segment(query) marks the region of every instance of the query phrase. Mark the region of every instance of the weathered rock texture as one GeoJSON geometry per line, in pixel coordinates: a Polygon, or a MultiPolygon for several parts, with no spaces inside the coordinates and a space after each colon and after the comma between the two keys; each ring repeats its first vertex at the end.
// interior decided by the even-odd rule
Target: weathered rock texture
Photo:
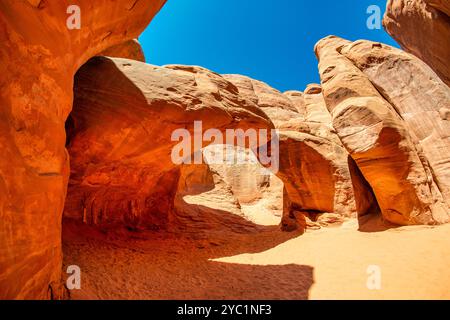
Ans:
{"type": "Polygon", "coordinates": [[[123,58],[144,62],[146,61],[143,49],[137,39],[132,39],[111,47],[100,53],[99,55],[112,57],[123,58]]]}
{"type": "Polygon", "coordinates": [[[406,51],[415,55],[428,64],[441,78],[446,84],[450,86],[450,43],[448,39],[450,38],[450,2],[446,0],[389,0],[383,23],[388,32],[402,47],[406,51]]]}
{"type": "Polygon", "coordinates": [[[183,234],[193,234],[197,237],[202,236],[209,237],[213,233],[219,234],[227,230],[236,233],[247,233],[260,230],[258,226],[276,225],[280,223],[283,203],[282,195],[283,183],[275,176],[261,165],[251,151],[243,148],[226,145],[212,145],[205,148],[203,152],[205,163],[201,165],[182,165],[175,203],[175,213],[171,228],[172,232],[182,231],[183,234]],[[218,154],[224,155],[223,161],[219,161],[218,154]],[[242,159],[237,162],[238,156],[242,159]]]}
{"type": "Polygon", "coordinates": [[[65,135],[64,124],[72,106],[73,77],[77,69],[91,57],[114,45],[136,38],[162,6],[165,0],[146,1],[120,0],[113,2],[106,0],[95,1],[81,0],[75,1],[81,10],[81,29],[68,30],[66,21],[69,16],[66,12],[73,1],[26,1],[6,0],[0,2],[0,106],[0,142],[2,154],[0,166],[0,298],[56,298],[61,296],[61,218],[69,173],[68,158],[65,148],[65,135]]]}
{"type": "MultiPolygon", "coordinates": [[[[248,77],[240,75],[224,75],[224,78],[230,81],[238,88],[240,93],[248,99],[257,104],[259,108],[265,112],[273,122],[276,128],[278,128],[284,123],[289,121],[294,118],[298,118],[301,106],[293,103],[288,96],[281,93],[279,91],[260,81],[252,79],[248,77]]],[[[299,100],[296,101],[301,104],[299,100]]]]}
{"type": "Polygon", "coordinates": [[[448,16],[450,16],[450,3],[446,0],[424,0],[427,4],[434,8],[443,12],[448,16]]]}
{"type": "MultiPolygon", "coordinates": [[[[215,198],[214,203],[224,211],[246,215],[241,205],[250,204],[246,209],[250,210],[270,185],[271,175],[267,173],[260,174],[262,167],[257,163],[223,165],[209,164],[208,169],[214,173],[217,186],[211,189],[205,181],[205,193],[190,199],[189,188],[183,189],[184,182],[179,182],[179,169],[169,156],[177,143],[169,139],[176,129],[187,128],[194,137],[193,121],[202,121],[203,132],[211,128],[228,129],[272,129],[272,120],[280,131],[280,170],[276,173],[283,181],[289,200],[285,199],[283,226],[287,229],[298,227],[298,215],[333,213],[342,219],[367,213],[373,206],[373,198],[356,169],[349,160],[348,154],[330,125],[331,117],[326,107],[320,85],[309,85],[305,93],[291,92],[283,94],[263,83],[243,76],[231,75],[221,76],[200,67],[178,66],[157,67],[123,59],[97,58],[92,60],[81,69],[76,77],[74,107],[68,127],[69,151],[71,156],[72,172],[64,215],[103,227],[122,225],[132,229],[141,228],[167,229],[181,225],[194,226],[190,221],[200,207],[204,209],[207,198],[215,198]],[[174,198],[178,183],[178,197],[174,198]]],[[[195,166],[184,166],[181,181],[196,175],[195,166]]],[[[208,144],[193,145],[191,152],[195,154],[208,144]]],[[[279,206],[277,201],[267,201],[259,206],[279,206]]],[[[245,155],[249,151],[235,150],[230,155],[245,155]]],[[[203,178],[206,168],[198,166],[198,175],[203,178]]],[[[275,198],[281,199],[281,191],[275,198]]]]}
{"type": "Polygon", "coordinates": [[[195,137],[210,129],[272,129],[273,125],[266,115],[251,101],[241,97],[236,87],[219,75],[200,67],[176,66],[158,67],[126,59],[99,57],[91,60],[80,69],[76,76],[74,106],[68,131],[68,148],[71,158],[71,176],[65,210],[66,217],[82,218],[85,222],[102,227],[125,226],[131,229],[147,228],[156,229],[168,229],[179,178],[179,165],[172,157],[172,152],[180,142],[171,135],[179,129],[187,129],[191,137],[183,137],[183,142],[188,143],[190,150],[183,154],[183,158],[195,160],[193,155],[209,144],[208,141],[197,143],[195,137]],[[194,121],[202,121],[202,132],[194,132],[194,121]]]}
{"type": "Polygon", "coordinates": [[[282,226],[288,230],[304,226],[304,215],[316,215],[326,213],[335,213],[342,219],[346,217],[354,217],[365,214],[371,209],[374,201],[369,189],[363,188],[364,182],[360,175],[356,172],[352,175],[349,164],[349,156],[333,129],[331,125],[331,118],[324,101],[320,85],[312,84],[307,87],[304,93],[297,91],[290,91],[283,94],[264,83],[240,75],[226,75],[225,77],[234,83],[242,93],[257,103],[260,108],[269,116],[279,131],[280,141],[279,153],[280,157],[280,166],[277,175],[283,182],[285,187],[285,194],[282,226]]]}
{"type": "Polygon", "coordinates": [[[207,163],[213,172],[221,176],[230,187],[240,204],[250,204],[263,198],[263,189],[270,185],[271,179],[276,179],[270,171],[262,166],[252,151],[244,148],[227,145],[212,145],[204,149],[205,162],[207,163]],[[216,159],[219,154],[223,154],[223,161],[216,159]]]}
{"type": "Polygon", "coordinates": [[[428,66],[420,60],[398,49],[368,41],[359,41],[343,48],[341,52],[356,66],[365,74],[386,100],[390,102],[407,126],[408,133],[412,136],[415,141],[419,141],[436,186],[450,207],[450,122],[446,114],[450,108],[450,88],[443,83],[428,66]]]}
{"type": "Polygon", "coordinates": [[[373,190],[384,217],[391,222],[399,224],[430,224],[447,222],[449,217],[449,209],[444,199],[448,182],[448,141],[448,123],[440,117],[439,110],[448,104],[448,88],[439,79],[433,71],[413,56],[380,44],[361,41],[352,43],[336,37],[329,37],[320,41],[315,48],[320,62],[319,66],[326,104],[332,116],[333,126],[342,142],[354,160],[373,190]]]}

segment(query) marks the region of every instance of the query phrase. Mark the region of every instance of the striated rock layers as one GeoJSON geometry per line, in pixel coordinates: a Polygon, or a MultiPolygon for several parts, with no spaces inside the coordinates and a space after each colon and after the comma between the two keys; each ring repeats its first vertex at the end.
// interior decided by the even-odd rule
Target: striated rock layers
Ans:
{"type": "Polygon", "coordinates": [[[137,39],[133,39],[127,41],[111,47],[105,50],[98,55],[102,56],[115,57],[120,58],[124,58],[138,61],[145,62],[146,60],[143,50],[140,44],[137,39]]]}
{"type": "Polygon", "coordinates": [[[67,1],[27,1],[5,0],[0,2],[0,106],[0,143],[2,154],[0,158],[0,259],[0,298],[57,298],[61,296],[61,218],[69,175],[68,158],[65,148],[65,135],[64,124],[72,106],[73,77],[78,68],[91,57],[114,45],[136,38],[162,6],[166,0],[145,1],[121,0],[112,2],[108,0],[91,1],[85,0],[75,1],[81,12],[80,30],[67,28],[68,8],[72,3],[67,1]]]}
{"type": "Polygon", "coordinates": [[[441,116],[442,109],[448,109],[449,99],[449,89],[428,66],[413,56],[382,44],[365,41],[350,42],[336,37],[329,37],[320,41],[315,48],[320,61],[319,66],[326,104],[332,116],[332,123],[340,139],[372,188],[383,215],[389,221],[400,225],[417,224],[431,224],[448,222],[450,210],[448,205],[449,161],[448,156],[450,131],[448,121],[441,116]]]}
{"type": "Polygon", "coordinates": [[[430,67],[418,59],[398,49],[366,41],[359,41],[344,47],[341,52],[356,66],[363,72],[382,95],[394,108],[406,125],[408,132],[415,141],[419,141],[418,149],[425,156],[425,165],[429,167],[434,183],[430,182],[433,188],[437,187],[449,207],[450,205],[450,119],[447,114],[450,109],[450,88],[438,79],[430,67]]]}
{"type": "Polygon", "coordinates": [[[213,234],[225,236],[224,230],[234,233],[249,233],[263,230],[259,227],[279,225],[281,218],[283,201],[282,197],[283,182],[260,164],[252,152],[247,149],[226,145],[211,145],[202,150],[206,162],[201,165],[196,164],[182,165],[177,193],[174,205],[175,213],[174,218],[170,226],[172,232],[180,232],[184,235],[191,234],[197,237],[208,237],[213,234]],[[223,161],[219,161],[216,156],[222,152],[223,161]],[[237,162],[238,158],[246,160],[237,162]]]}
{"type": "Polygon", "coordinates": [[[85,222],[102,227],[122,225],[132,229],[144,228],[167,229],[170,220],[179,177],[179,164],[173,156],[181,141],[189,146],[189,151],[183,152],[182,158],[195,162],[195,154],[212,142],[203,139],[197,144],[196,136],[215,128],[219,130],[232,129],[272,129],[273,125],[266,115],[251,101],[241,97],[236,87],[219,75],[200,67],[174,66],[158,67],[131,60],[116,58],[98,57],[91,60],[80,69],[76,75],[74,105],[68,130],[68,148],[71,158],[71,176],[65,210],[66,217],[82,217],[85,222]],[[173,138],[173,133],[180,129],[186,129],[187,136],[173,138]],[[201,132],[195,128],[195,121],[201,121],[201,132]]]}
{"type": "Polygon", "coordinates": [[[282,225],[284,229],[289,230],[297,228],[305,228],[305,215],[317,220],[319,214],[326,213],[335,213],[340,221],[346,217],[354,217],[368,213],[374,207],[374,200],[370,190],[364,187],[364,182],[356,167],[351,164],[348,154],[331,125],[331,118],[324,101],[320,85],[312,84],[307,87],[304,93],[297,91],[290,91],[283,94],[263,83],[243,76],[235,75],[224,76],[234,83],[241,92],[257,103],[262,110],[267,113],[279,131],[280,144],[279,149],[280,156],[278,177],[283,181],[285,189],[283,217],[282,225]]]}
{"type": "MultiPolygon", "coordinates": [[[[228,129],[273,129],[272,121],[280,131],[279,170],[275,172],[284,184],[286,191],[283,219],[284,229],[303,228],[304,215],[316,215],[324,213],[335,213],[339,220],[367,213],[374,205],[374,199],[364,180],[331,126],[331,117],[326,107],[320,85],[310,85],[304,93],[296,92],[281,93],[262,82],[238,75],[219,75],[200,67],[178,66],[157,67],[125,59],[95,58],[81,68],[76,77],[74,107],[67,127],[72,171],[64,215],[102,227],[122,225],[132,229],[139,228],[165,229],[177,226],[180,219],[187,225],[193,214],[189,204],[184,203],[190,194],[178,177],[204,175],[206,167],[193,165],[182,169],[171,160],[171,153],[177,142],[171,140],[172,133],[179,128],[185,128],[195,137],[194,121],[202,121],[203,133],[211,128],[228,129]],[[174,199],[178,183],[179,196],[174,199]]],[[[225,187],[218,191],[228,190],[215,203],[245,216],[244,206],[261,199],[262,194],[268,195],[267,186],[277,185],[274,174],[264,173],[259,163],[236,164],[228,165],[209,164],[209,168],[225,187]]],[[[281,193],[261,206],[279,207],[281,193]]],[[[217,192],[205,182],[205,191],[212,191],[202,197],[217,197],[217,192]]],[[[193,156],[209,144],[194,145],[190,150],[193,156]]],[[[235,150],[237,156],[249,151],[235,150]]],[[[206,202],[200,196],[195,201],[206,202]]],[[[247,217],[254,221],[259,218],[247,217]]]]}
{"type": "Polygon", "coordinates": [[[406,51],[415,55],[428,64],[441,78],[446,84],[450,86],[450,43],[448,39],[450,38],[450,2],[447,0],[389,0],[383,23],[386,30],[402,47],[406,51]]]}

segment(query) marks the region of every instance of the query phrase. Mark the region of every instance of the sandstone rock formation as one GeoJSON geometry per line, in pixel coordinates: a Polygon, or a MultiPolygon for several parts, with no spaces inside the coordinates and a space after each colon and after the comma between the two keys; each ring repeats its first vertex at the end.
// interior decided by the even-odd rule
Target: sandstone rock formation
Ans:
{"type": "Polygon", "coordinates": [[[182,166],[176,195],[174,201],[174,212],[170,229],[173,232],[185,234],[192,234],[195,238],[206,237],[206,233],[211,234],[219,233],[225,230],[241,233],[251,232],[255,230],[255,226],[243,219],[241,208],[230,187],[219,174],[213,172],[208,164],[199,164],[184,165],[182,166]]]}
{"type": "Polygon", "coordinates": [[[71,176],[65,210],[66,217],[78,217],[91,224],[102,227],[125,226],[131,229],[147,228],[156,229],[167,229],[172,212],[175,193],[177,189],[180,163],[174,160],[173,152],[181,141],[190,147],[182,155],[181,159],[190,158],[190,163],[196,160],[193,155],[212,142],[201,139],[199,144],[195,139],[209,129],[271,129],[273,125],[265,114],[251,101],[241,97],[236,87],[219,75],[199,67],[177,66],[158,67],[126,59],[99,57],[91,60],[80,69],[76,76],[74,106],[71,116],[68,150],[71,157],[71,176]],[[173,137],[173,133],[181,129],[187,129],[190,135],[179,142],[179,137],[173,137]],[[195,121],[202,121],[200,132],[195,127],[195,121]]]}
{"type": "Polygon", "coordinates": [[[240,93],[248,99],[256,103],[260,109],[266,113],[273,122],[276,128],[280,127],[284,123],[290,121],[290,120],[299,116],[299,111],[295,105],[291,101],[287,95],[284,95],[277,90],[262,82],[242,75],[224,75],[224,78],[230,81],[238,88],[240,93]]]}
{"type": "Polygon", "coordinates": [[[112,57],[123,58],[144,62],[146,61],[143,49],[137,39],[132,39],[109,48],[100,53],[99,55],[112,57]]]}
{"type": "Polygon", "coordinates": [[[162,6],[166,0],[157,0],[149,2],[129,0],[120,0],[113,2],[106,0],[97,0],[93,11],[93,1],[81,0],[76,2],[81,11],[81,29],[68,30],[66,22],[69,17],[67,10],[70,3],[66,1],[26,1],[6,0],[0,2],[0,69],[2,76],[0,80],[0,142],[2,153],[0,160],[0,271],[0,298],[55,298],[61,296],[61,218],[69,173],[67,154],[64,147],[65,141],[64,124],[72,105],[73,76],[79,67],[91,57],[114,45],[136,38],[162,6]]]}
{"type": "Polygon", "coordinates": [[[366,213],[373,208],[374,200],[369,189],[363,187],[364,181],[356,171],[352,174],[350,168],[348,154],[331,126],[331,117],[327,110],[320,85],[310,84],[303,93],[298,91],[290,91],[283,94],[263,83],[243,76],[235,75],[224,76],[234,83],[241,92],[257,103],[260,108],[267,114],[279,130],[280,142],[279,150],[280,158],[279,170],[277,176],[283,181],[285,188],[283,218],[283,228],[289,230],[297,228],[305,228],[304,215],[319,215],[325,213],[335,213],[341,221],[346,217],[355,217],[366,213]]]}
{"type": "Polygon", "coordinates": [[[175,212],[170,231],[185,234],[192,234],[196,237],[214,234],[221,235],[225,229],[236,233],[249,233],[260,230],[257,226],[269,226],[278,225],[281,219],[283,201],[282,197],[283,183],[260,164],[254,154],[248,149],[227,145],[210,145],[202,151],[206,162],[201,165],[192,164],[182,166],[174,206],[175,212]],[[219,161],[218,154],[223,155],[223,161],[219,161]],[[237,161],[238,156],[242,158],[237,161]]]}
{"type": "MultiPolygon", "coordinates": [[[[342,142],[371,186],[384,216],[389,221],[399,224],[427,224],[448,222],[448,210],[435,179],[427,157],[439,159],[446,156],[424,153],[418,140],[430,136],[437,144],[438,149],[445,145],[445,134],[439,134],[441,124],[424,124],[434,131],[425,133],[423,128],[415,128],[412,133],[404,117],[411,118],[414,114],[402,113],[408,106],[402,105],[398,90],[383,81],[382,68],[377,72],[371,73],[370,68],[376,69],[384,60],[389,60],[384,69],[394,68],[393,73],[408,69],[415,58],[411,56],[403,61],[390,56],[380,59],[369,58],[359,66],[373,76],[378,88],[383,88],[391,94],[385,98],[364,73],[358,68],[358,64],[362,59],[354,63],[346,55],[357,61],[360,52],[358,47],[362,46],[374,52],[383,48],[381,44],[358,42],[353,44],[337,37],[329,37],[320,41],[315,48],[320,61],[319,66],[326,104],[332,116],[333,124],[342,142]],[[395,69],[395,63],[404,64],[399,69],[395,69]]],[[[428,112],[427,118],[439,120],[433,107],[419,110],[423,107],[416,102],[415,107],[418,114],[428,112]]],[[[430,82],[439,81],[433,73],[417,62],[416,67],[426,73],[430,82]]],[[[439,97],[446,94],[438,83],[436,87],[439,97]]],[[[447,175],[444,167],[440,174],[447,175]]],[[[397,77],[404,82],[401,74],[397,77]]],[[[411,89],[416,85],[412,82],[411,89]]],[[[411,75],[410,70],[405,73],[411,75]]],[[[432,82],[427,85],[433,87],[432,82]]],[[[414,104],[409,106],[414,109],[414,104]]]]}
{"type": "Polygon", "coordinates": [[[446,0],[389,0],[383,24],[388,33],[401,45],[404,50],[415,55],[428,64],[441,78],[446,84],[450,86],[450,43],[448,40],[450,37],[450,3],[446,0]]]}
{"type": "Polygon", "coordinates": [[[316,84],[309,84],[305,90],[304,99],[304,104],[306,113],[305,116],[305,122],[320,123],[326,125],[331,126],[331,117],[328,111],[323,97],[322,90],[321,86],[316,84]]]}
{"type": "Polygon", "coordinates": [[[262,199],[264,191],[272,184],[271,182],[278,180],[275,175],[261,165],[252,151],[244,148],[227,145],[211,145],[204,149],[205,160],[213,172],[221,176],[226,183],[230,186],[232,192],[240,204],[250,204],[262,199]],[[221,153],[224,155],[223,162],[215,157],[221,153]]]}
{"type": "MultiPolygon", "coordinates": [[[[170,141],[171,133],[178,128],[187,128],[194,135],[193,121],[203,120],[203,131],[213,128],[272,128],[269,118],[280,128],[280,170],[276,173],[284,183],[289,199],[285,199],[284,218],[283,224],[287,230],[296,227],[304,214],[334,213],[341,219],[367,213],[374,203],[370,190],[364,188],[364,182],[349,162],[348,154],[332,128],[320,86],[310,85],[304,94],[291,92],[283,94],[263,83],[243,76],[231,75],[221,76],[200,67],[178,66],[156,67],[124,59],[95,58],[81,69],[76,78],[74,108],[68,128],[69,152],[71,156],[72,172],[66,204],[65,215],[102,227],[122,225],[131,229],[142,228],[166,229],[176,226],[176,216],[183,216],[185,226],[197,209],[183,203],[189,194],[179,183],[179,169],[169,157],[176,142],[170,141]],[[155,126],[151,119],[158,119],[164,126],[155,126]],[[177,182],[179,196],[174,199],[177,182]]],[[[260,174],[261,167],[258,163],[234,164],[230,166],[209,164],[208,170],[215,172],[218,187],[210,188],[205,181],[206,191],[211,191],[196,198],[197,202],[204,203],[203,197],[215,197],[223,210],[245,215],[241,205],[249,204],[248,210],[265,190],[264,185],[277,180],[270,174],[260,174]],[[218,201],[220,192],[223,199],[218,201]]],[[[186,171],[192,176],[196,174],[194,166],[182,169],[182,181],[186,171]]],[[[190,149],[193,155],[207,145],[200,144],[190,149]]],[[[205,167],[199,166],[198,176],[204,177],[205,167]]],[[[271,206],[279,206],[276,201],[266,201],[271,206]]],[[[245,151],[238,150],[234,155],[245,155],[245,151]]],[[[275,198],[281,199],[281,191],[275,198]]]]}
{"type": "Polygon", "coordinates": [[[418,141],[428,164],[434,181],[439,191],[450,208],[450,123],[445,115],[450,108],[450,90],[424,62],[398,49],[389,46],[377,44],[369,41],[358,41],[343,48],[341,52],[346,57],[365,74],[386,100],[390,102],[407,126],[408,133],[417,141],[418,141]]]}
{"type": "Polygon", "coordinates": [[[448,1],[444,0],[424,0],[427,4],[434,8],[443,12],[449,16],[450,16],[450,4],[448,1]]]}

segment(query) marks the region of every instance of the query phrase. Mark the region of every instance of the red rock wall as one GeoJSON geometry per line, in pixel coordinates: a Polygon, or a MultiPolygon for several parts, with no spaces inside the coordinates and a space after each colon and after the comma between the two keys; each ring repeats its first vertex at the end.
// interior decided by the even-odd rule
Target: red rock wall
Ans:
{"type": "Polygon", "coordinates": [[[130,0],[120,0],[113,2],[107,0],[31,1],[4,0],[0,2],[0,104],[0,144],[2,152],[0,165],[0,299],[27,299],[58,298],[63,294],[60,285],[61,273],[61,218],[69,173],[69,161],[65,147],[65,135],[64,124],[72,106],[73,77],[77,69],[91,57],[112,46],[137,37],[163,5],[165,0],[140,1],[130,0]],[[69,30],[66,25],[68,5],[78,5],[81,10],[81,30],[69,30]]]}
{"type": "Polygon", "coordinates": [[[415,55],[428,64],[440,77],[450,87],[450,1],[446,0],[389,0],[383,24],[388,33],[399,43],[404,50],[415,55]]]}

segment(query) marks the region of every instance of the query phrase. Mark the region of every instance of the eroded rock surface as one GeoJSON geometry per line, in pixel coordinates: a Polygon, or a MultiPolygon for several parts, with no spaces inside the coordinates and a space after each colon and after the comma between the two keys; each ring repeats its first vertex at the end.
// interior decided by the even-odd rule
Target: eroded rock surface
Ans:
{"type": "Polygon", "coordinates": [[[428,64],[441,78],[446,84],[450,86],[450,43],[448,40],[450,37],[450,2],[446,0],[389,0],[383,24],[388,33],[401,45],[404,50],[415,55],[428,64]]]}
{"type": "Polygon", "coordinates": [[[227,231],[234,233],[249,233],[261,231],[261,227],[279,225],[281,218],[283,201],[282,197],[283,183],[276,176],[261,165],[254,154],[248,149],[227,145],[212,145],[207,147],[202,151],[205,158],[205,163],[201,165],[192,164],[182,166],[175,202],[175,213],[171,231],[185,234],[207,237],[213,234],[220,235],[227,231]],[[219,161],[218,157],[219,153],[223,161],[219,161]]]}
{"type": "MultiPolygon", "coordinates": [[[[315,48],[320,62],[319,66],[326,104],[332,116],[333,126],[342,142],[354,160],[373,190],[383,215],[387,220],[401,225],[442,223],[448,221],[448,209],[434,178],[428,161],[415,132],[424,132],[421,128],[410,129],[407,121],[401,117],[414,115],[401,113],[402,107],[397,105],[401,99],[385,99],[366,75],[346,55],[355,58],[358,47],[364,45],[360,43],[352,44],[345,40],[335,37],[329,37],[320,41],[315,48]]],[[[384,88],[395,96],[395,89],[386,84],[384,88]]],[[[377,65],[381,61],[369,59],[369,65],[377,65]]],[[[375,50],[383,46],[379,44],[369,44],[375,50]]],[[[439,124],[431,125],[430,129],[439,129],[439,124]]],[[[416,104],[419,113],[425,111],[416,104]]],[[[435,135],[435,140],[439,142],[441,137],[435,135]]],[[[433,77],[433,73],[428,73],[428,77],[433,77]]],[[[359,66],[364,69],[369,66],[359,66]]],[[[382,81],[377,84],[380,88],[382,81]]]]}
{"type": "Polygon", "coordinates": [[[137,39],[132,39],[109,48],[100,53],[99,55],[112,57],[123,58],[144,62],[146,61],[143,49],[137,39]]]}
{"type": "Polygon", "coordinates": [[[450,123],[445,115],[446,110],[450,109],[450,88],[442,82],[429,66],[415,57],[396,48],[367,41],[358,41],[343,48],[341,52],[345,56],[364,73],[386,100],[390,102],[406,125],[408,132],[419,143],[428,164],[434,183],[429,184],[438,189],[437,193],[441,193],[450,208],[450,123]]]}
{"type": "Polygon", "coordinates": [[[355,172],[353,179],[349,164],[349,156],[331,125],[331,117],[327,109],[322,93],[321,85],[313,84],[309,85],[304,92],[294,91],[289,91],[283,94],[264,83],[240,75],[226,75],[225,77],[234,83],[242,93],[255,101],[258,105],[271,119],[279,131],[280,141],[279,149],[280,163],[277,175],[284,183],[285,195],[282,226],[286,229],[305,228],[303,215],[318,215],[326,213],[335,213],[340,221],[347,217],[356,217],[367,213],[372,207],[374,201],[370,190],[363,188],[364,180],[355,172]],[[354,192],[356,187],[359,193],[354,192]]]}
{"type": "MultiPolygon", "coordinates": [[[[67,5],[61,1],[7,1],[0,2],[0,73],[0,142],[2,153],[0,166],[0,298],[61,298],[64,294],[61,284],[61,219],[64,206],[66,216],[102,228],[121,226],[134,231],[141,228],[192,233],[205,237],[218,226],[236,233],[253,233],[265,220],[253,214],[265,212],[270,220],[281,216],[284,229],[302,228],[323,218],[319,225],[338,222],[380,210],[386,220],[400,225],[445,223],[449,221],[449,127],[450,111],[449,85],[448,2],[443,0],[390,1],[384,24],[405,49],[424,60],[435,72],[415,57],[384,45],[363,41],[352,43],[332,36],[320,41],[315,49],[320,61],[321,84],[311,84],[303,91],[280,92],[260,81],[237,75],[220,75],[200,67],[172,65],[161,67],[144,64],[142,51],[134,41],[165,1],[101,0],[95,2],[78,0],[82,15],[81,30],[67,28],[67,5]],[[278,180],[255,161],[240,165],[207,163],[182,165],[173,161],[172,154],[179,141],[170,138],[176,129],[184,129],[196,141],[195,121],[202,121],[202,129],[278,129],[280,139],[278,180]],[[73,87],[75,91],[74,111],[66,121],[72,109],[73,87]],[[88,60],[97,54],[123,58],[98,57],[88,60]]],[[[202,155],[211,141],[190,144],[190,150],[182,156],[202,155]]],[[[248,155],[250,151],[235,149],[235,155],[248,155]]]]}
{"type": "Polygon", "coordinates": [[[65,1],[27,1],[5,0],[0,3],[0,94],[0,142],[2,153],[0,160],[0,260],[0,298],[57,298],[62,296],[61,275],[61,219],[69,173],[68,158],[65,148],[65,135],[64,124],[72,106],[73,77],[77,69],[91,57],[112,46],[137,37],[148,24],[166,0],[145,1],[121,0],[113,2],[106,0],[93,1],[83,0],[75,1],[81,11],[81,28],[69,30],[66,23],[69,16],[67,12],[69,4],[65,1]]]}
{"type": "Polygon", "coordinates": [[[167,229],[170,221],[179,178],[179,164],[173,156],[182,153],[175,151],[180,142],[188,143],[189,150],[183,153],[181,159],[189,158],[191,163],[196,162],[195,154],[213,141],[203,141],[202,136],[198,144],[196,139],[209,129],[265,129],[270,131],[273,125],[267,116],[251,101],[241,97],[236,87],[219,75],[200,67],[174,66],[158,67],[127,59],[100,57],[93,59],[79,70],[76,77],[74,107],[71,114],[72,125],[68,148],[71,158],[71,177],[64,216],[82,219],[86,222],[100,227],[125,226],[132,229],[146,228],[157,229],[167,229]],[[173,137],[174,132],[183,128],[189,136],[173,137]],[[197,131],[194,124],[201,120],[201,130],[197,131]]]}

